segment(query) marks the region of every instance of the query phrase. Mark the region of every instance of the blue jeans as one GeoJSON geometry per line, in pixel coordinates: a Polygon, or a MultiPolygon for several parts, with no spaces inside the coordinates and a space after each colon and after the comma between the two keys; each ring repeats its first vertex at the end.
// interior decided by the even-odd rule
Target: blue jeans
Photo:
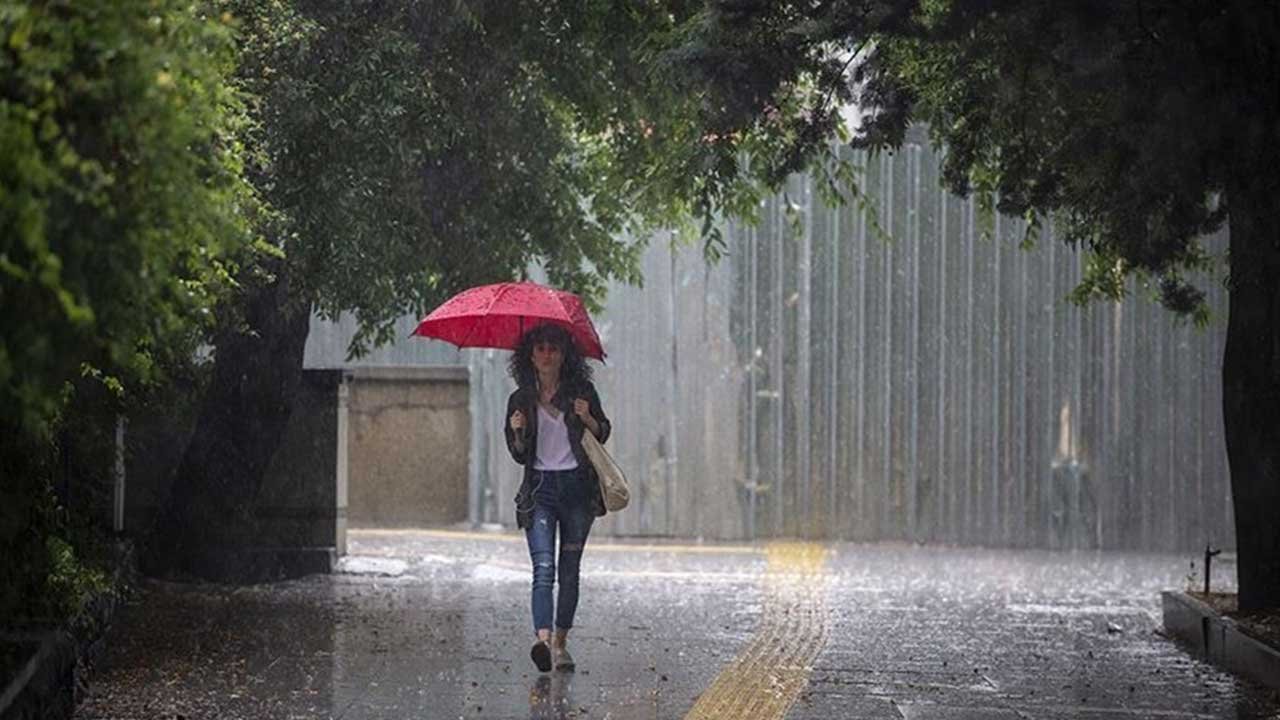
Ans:
{"type": "Polygon", "coordinates": [[[559,589],[555,604],[555,628],[567,630],[572,627],[579,596],[579,577],[581,556],[595,515],[591,506],[586,474],[579,469],[564,471],[534,471],[532,499],[534,504],[530,526],[525,533],[533,568],[531,602],[534,630],[551,629],[552,615],[552,588],[557,576],[556,541],[557,526],[560,533],[558,564],[559,589]]]}

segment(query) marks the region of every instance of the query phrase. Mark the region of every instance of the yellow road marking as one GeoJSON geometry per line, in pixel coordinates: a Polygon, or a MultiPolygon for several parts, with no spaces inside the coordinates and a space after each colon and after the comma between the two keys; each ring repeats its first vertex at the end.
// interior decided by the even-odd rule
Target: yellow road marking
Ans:
{"type": "Polygon", "coordinates": [[[684,720],[782,720],[807,685],[813,662],[825,644],[828,630],[825,597],[827,579],[824,569],[827,552],[825,548],[812,543],[777,543],[767,546],[768,566],[763,579],[765,599],[764,616],[753,640],[713,681],[686,716],[684,720]]]}

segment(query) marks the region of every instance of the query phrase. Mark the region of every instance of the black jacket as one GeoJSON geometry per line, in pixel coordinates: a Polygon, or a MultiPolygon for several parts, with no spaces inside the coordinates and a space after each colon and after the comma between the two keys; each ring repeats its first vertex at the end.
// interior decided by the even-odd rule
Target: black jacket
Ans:
{"type": "MultiPolygon", "coordinates": [[[[514,460],[524,466],[523,480],[515,498],[518,527],[523,529],[531,526],[532,500],[530,496],[537,443],[537,390],[531,387],[517,388],[509,397],[503,426],[508,449],[514,460]],[[510,426],[510,417],[517,408],[522,411],[526,419],[524,447],[518,451],[515,444],[515,433],[510,426]]],[[[582,447],[582,437],[587,428],[572,410],[574,399],[581,398],[589,401],[591,414],[600,426],[599,441],[603,444],[610,437],[611,425],[603,410],[593,383],[585,382],[561,387],[551,403],[564,414],[571,449],[592,490],[592,499],[596,516],[602,516],[606,513],[597,475],[582,447]]]]}

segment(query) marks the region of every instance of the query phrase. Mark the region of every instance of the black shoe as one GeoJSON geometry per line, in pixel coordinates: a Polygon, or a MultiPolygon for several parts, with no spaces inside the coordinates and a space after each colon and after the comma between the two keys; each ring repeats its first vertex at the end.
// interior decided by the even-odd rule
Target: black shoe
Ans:
{"type": "Polygon", "coordinates": [[[530,657],[540,672],[550,672],[552,669],[552,656],[550,647],[546,641],[538,640],[532,646],[530,652],[530,657]]]}

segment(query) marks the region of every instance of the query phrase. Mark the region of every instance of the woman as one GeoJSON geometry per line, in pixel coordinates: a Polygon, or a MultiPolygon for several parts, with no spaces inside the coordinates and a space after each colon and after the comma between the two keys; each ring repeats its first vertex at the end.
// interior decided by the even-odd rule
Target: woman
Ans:
{"type": "Polygon", "coordinates": [[[515,498],[518,524],[525,532],[533,569],[531,606],[536,639],[529,653],[539,671],[572,670],[575,664],[565,645],[578,603],[580,559],[594,518],[605,514],[598,479],[582,448],[583,432],[590,432],[602,443],[608,439],[611,429],[591,380],[591,371],[564,328],[544,323],[525,333],[511,360],[509,370],[518,387],[509,397],[504,430],[508,448],[514,460],[524,466],[523,482],[515,498]],[[554,606],[554,635],[552,625],[552,587],[558,575],[559,591],[554,606]],[[555,553],[557,528],[560,536],[559,555],[555,553]]]}

